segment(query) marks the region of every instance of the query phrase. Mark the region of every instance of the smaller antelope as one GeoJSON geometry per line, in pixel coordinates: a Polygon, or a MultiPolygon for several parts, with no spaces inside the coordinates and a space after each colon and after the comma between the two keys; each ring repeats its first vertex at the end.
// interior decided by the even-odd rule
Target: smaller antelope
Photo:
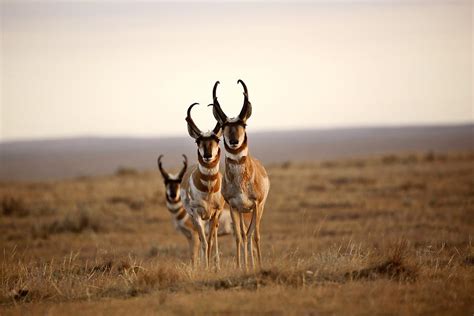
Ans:
{"type": "MultiPolygon", "coordinates": [[[[159,169],[164,181],[166,192],[166,204],[169,211],[172,215],[175,228],[185,236],[188,242],[193,265],[197,263],[199,244],[199,235],[192,222],[191,218],[184,208],[181,198],[180,189],[182,180],[186,170],[187,170],[187,157],[183,155],[184,159],[182,168],[178,174],[173,175],[169,173],[163,168],[161,160],[164,155],[160,155],[157,160],[159,169]]],[[[230,213],[228,209],[225,208],[220,218],[218,235],[227,235],[231,233],[231,224],[230,213]]]]}
{"type": "Polygon", "coordinates": [[[249,255],[252,267],[254,264],[252,237],[254,237],[257,253],[258,264],[261,268],[260,223],[270,186],[269,178],[263,165],[256,159],[250,156],[247,142],[246,123],[252,112],[252,106],[249,100],[247,87],[242,80],[237,80],[244,88],[244,102],[240,114],[234,118],[228,118],[221,108],[216,95],[216,91],[219,81],[216,82],[213,88],[213,114],[223,129],[225,153],[225,170],[222,191],[224,197],[230,208],[235,233],[237,253],[237,265],[241,268],[241,252],[243,252],[245,268],[246,270],[249,255]],[[253,214],[247,231],[245,218],[249,214],[253,214]]]}
{"type": "Polygon", "coordinates": [[[213,246],[213,241],[215,244],[216,268],[219,268],[219,259],[217,233],[217,228],[223,207],[225,202],[221,192],[221,186],[222,176],[219,171],[220,156],[219,139],[222,131],[219,122],[212,131],[202,132],[195,124],[191,116],[191,109],[199,103],[195,103],[188,107],[186,120],[189,135],[196,140],[198,160],[198,164],[189,169],[183,176],[182,185],[181,196],[186,210],[191,216],[194,226],[198,233],[201,244],[201,255],[204,260],[206,268],[209,267],[211,251],[213,246]],[[207,239],[204,227],[205,222],[209,222],[209,231],[207,239]]]}
{"type": "Polygon", "coordinates": [[[163,169],[161,160],[163,155],[158,156],[158,168],[164,180],[166,191],[166,204],[169,211],[172,215],[175,228],[183,234],[188,241],[193,264],[195,264],[197,259],[197,253],[199,245],[199,239],[197,235],[197,231],[195,230],[191,220],[185,209],[181,200],[180,191],[180,186],[187,167],[187,157],[183,155],[184,159],[183,166],[179,173],[175,175],[171,175],[163,169]]]}

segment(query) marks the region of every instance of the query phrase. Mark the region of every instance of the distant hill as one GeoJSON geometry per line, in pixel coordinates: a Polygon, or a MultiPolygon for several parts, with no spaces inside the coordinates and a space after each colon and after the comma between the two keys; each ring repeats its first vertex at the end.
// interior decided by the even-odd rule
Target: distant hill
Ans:
{"type": "MultiPolygon", "coordinates": [[[[120,166],[142,169],[156,169],[156,159],[159,154],[165,154],[164,163],[169,168],[181,164],[181,153],[186,153],[192,162],[196,159],[196,148],[193,140],[188,137],[171,137],[167,138],[78,138],[31,141],[5,142],[0,143],[0,180],[40,180],[113,173],[120,166]]],[[[433,151],[438,152],[474,150],[474,124],[454,126],[434,126],[363,128],[261,132],[249,133],[250,153],[266,163],[289,161],[304,161],[389,153],[402,151],[407,152],[433,151]]]]}

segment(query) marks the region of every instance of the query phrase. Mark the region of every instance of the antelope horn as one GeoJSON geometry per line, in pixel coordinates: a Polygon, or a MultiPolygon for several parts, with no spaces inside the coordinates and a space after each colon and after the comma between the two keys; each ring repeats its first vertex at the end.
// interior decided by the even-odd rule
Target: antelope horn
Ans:
{"type": "Polygon", "coordinates": [[[179,180],[180,178],[181,180],[184,175],[186,171],[187,167],[187,165],[188,161],[186,155],[182,154],[184,155],[182,155],[184,159],[183,163],[183,167],[180,172],[178,176],[179,180]]]}
{"type": "Polygon", "coordinates": [[[228,118],[221,108],[220,104],[219,104],[216,93],[217,87],[220,82],[218,81],[217,80],[213,88],[213,104],[209,104],[213,106],[213,114],[217,121],[222,125],[226,122],[228,118]]]}
{"type": "Polygon", "coordinates": [[[187,121],[188,131],[191,137],[197,138],[202,134],[201,130],[197,127],[193,120],[191,116],[191,109],[196,105],[200,103],[192,103],[194,104],[190,105],[187,111],[187,116],[185,120],[187,121]]]}
{"type": "Polygon", "coordinates": [[[247,120],[251,115],[252,113],[252,106],[250,102],[249,103],[248,92],[247,87],[243,81],[239,79],[237,82],[239,85],[239,83],[243,86],[244,92],[244,101],[243,106],[239,115],[239,118],[243,121],[247,120]]]}
{"type": "Polygon", "coordinates": [[[162,165],[161,160],[163,156],[164,155],[160,155],[157,160],[159,170],[165,180],[168,180],[169,178],[169,176],[167,172],[163,169],[162,165]]]}

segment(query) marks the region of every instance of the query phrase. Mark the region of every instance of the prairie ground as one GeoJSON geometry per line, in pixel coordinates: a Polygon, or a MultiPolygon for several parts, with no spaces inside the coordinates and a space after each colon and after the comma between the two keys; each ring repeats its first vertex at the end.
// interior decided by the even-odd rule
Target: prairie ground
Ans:
{"type": "Polygon", "coordinates": [[[266,165],[271,181],[271,189],[262,223],[263,269],[244,273],[234,268],[234,242],[232,236],[220,237],[222,269],[218,272],[191,269],[185,237],[175,231],[165,205],[164,188],[158,171],[139,172],[122,168],[112,176],[84,177],[60,181],[0,184],[0,247],[2,251],[0,269],[0,314],[93,314],[241,314],[245,313],[370,315],[375,314],[438,314],[473,315],[474,308],[474,152],[445,154],[427,153],[389,155],[356,159],[266,165]]]}

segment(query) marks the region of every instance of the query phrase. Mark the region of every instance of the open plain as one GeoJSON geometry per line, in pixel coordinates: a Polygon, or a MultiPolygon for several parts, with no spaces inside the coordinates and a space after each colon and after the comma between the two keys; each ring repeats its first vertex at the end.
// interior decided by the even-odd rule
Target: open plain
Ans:
{"type": "Polygon", "coordinates": [[[244,272],[234,269],[234,242],[231,236],[220,237],[222,268],[219,272],[193,270],[189,262],[185,238],[174,230],[166,207],[162,181],[157,170],[143,171],[123,167],[110,176],[81,177],[43,182],[1,182],[0,187],[0,247],[2,251],[0,267],[0,315],[37,314],[59,315],[80,313],[93,315],[166,314],[254,314],[258,313],[312,315],[433,314],[472,315],[474,309],[474,152],[446,153],[425,152],[376,155],[360,158],[266,164],[272,186],[262,222],[263,269],[244,272]]]}

